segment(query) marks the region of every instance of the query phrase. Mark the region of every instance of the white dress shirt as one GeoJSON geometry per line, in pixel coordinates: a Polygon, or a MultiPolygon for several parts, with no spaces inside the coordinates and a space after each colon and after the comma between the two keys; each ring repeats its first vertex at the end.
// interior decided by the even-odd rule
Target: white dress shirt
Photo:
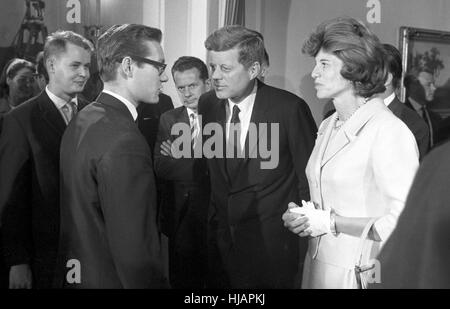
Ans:
{"type": "MultiPolygon", "coordinates": [[[[46,86],[45,90],[50,99],[58,110],[64,120],[66,124],[68,124],[65,113],[62,110],[62,109],[67,103],[67,101],[59,97],[54,94],[49,90],[48,86],[46,86]]],[[[70,101],[74,102],[77,107],[78,107],[78,102],[77,97],[75,97],[70,101]]]]}
{"type": "Polygon", "coordinates": [[[387,106],[388,106],[392,103],[395,98],[396,94],[395,96],[395,92],[393,92],[393,93],[383,100],[384,104],[387,106]]]}
{"type": "Polygon", "coordinates": [[[255,81],[255,85],[250,95],[249,95],[243,100],[237,104],[233,103],[229,98],[226,107],[226,132],[227,141],[229,140],[229,136],[230,126],[232,115],[233,106],[237,105],[240,110],[239,116],[241,127],[240,144],[241,148],[239,149],[244,149],[245,145],[245,142],[250,122],[253,108],[256,96],[257,88],[257,84],[255,81]]]}

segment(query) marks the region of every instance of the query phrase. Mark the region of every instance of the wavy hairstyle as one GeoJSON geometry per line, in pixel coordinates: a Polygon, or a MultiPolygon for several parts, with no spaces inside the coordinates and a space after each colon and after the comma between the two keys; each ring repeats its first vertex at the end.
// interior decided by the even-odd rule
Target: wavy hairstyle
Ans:
{"type": "Polygon", "coordinates": [[[356,94],[365,98],[368,98],[377,93],[381,93],[385,91],[384,84],[387,78],[388,74],[383,57],[383,51],[382,46],[378,38],[361,22],[349,17],[340,17],[324,22],[318,26],[305,42],[302,48],[302,53],[315,57],[321,49],[326,52],[331,53],[338,57],[344,63],[340,73],[346,79],[352,82],[356,94]]]}

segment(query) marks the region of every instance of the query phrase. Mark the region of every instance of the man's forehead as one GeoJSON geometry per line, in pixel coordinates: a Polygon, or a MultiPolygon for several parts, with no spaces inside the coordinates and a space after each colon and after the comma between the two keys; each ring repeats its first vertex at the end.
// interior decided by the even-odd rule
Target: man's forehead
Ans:
{"type": "Polygon", "coordinates": [[[225,51],[208,51],[208,57],[210,62],[214,59],[215,61],[219,60],[220,61],[237,61],[239,57],[239,51],[237,48],[233,48],[225,51]]]}

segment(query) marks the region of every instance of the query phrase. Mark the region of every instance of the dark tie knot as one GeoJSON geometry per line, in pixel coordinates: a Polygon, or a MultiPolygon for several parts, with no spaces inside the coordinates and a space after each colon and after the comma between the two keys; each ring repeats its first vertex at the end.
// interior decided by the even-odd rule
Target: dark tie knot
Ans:
{"type": "Polygon", "coordinates": [[[232,113],[231,123],[240,123],[239,115],[240,111],[239,107],[236,105],[234,105],[232,113]]]}

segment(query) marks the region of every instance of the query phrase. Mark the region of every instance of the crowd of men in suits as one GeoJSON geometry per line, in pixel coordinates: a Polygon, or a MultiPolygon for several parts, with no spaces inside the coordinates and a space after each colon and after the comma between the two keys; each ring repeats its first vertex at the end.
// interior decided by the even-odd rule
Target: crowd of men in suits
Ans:
{"type": "MultiPolygon", "coordinates": [[[[93,103],[84,100],[80,95],[90,75],[89,68],[94,48],[88,40],[70,31],[55,32],[47,38],[42,59],[48,74],[48,84],[41,93],[4,115],[0,141],[0,209],[3,258],[2,287],[20,288],[298,288],[307,241],[286,230],[281,219],[290,201],[309,200],[309,189],[305,174],[305,167],[313,147],[317,128],[306,102],[292,93],[267,85],[261,81],[267,69],[268,57],[261,33],[239,26],[229,26],[216,30],[205,41],[209,68],[199,59],[187,56],[179,58],[170,70],[183,105],[174,109],[171,98],[161,93],[162,84],[168,80],[160,30],[142,25],[127,24],[111,26],[98,40],[96,56],[103,89],[93,103]],[[174,142],[181,133],[172,129],[179,122],[189,126],[191,154],[203,145],[201,136],[206,125],[215,123],[223,131],[215,145],[232,151],[233,157],[177,157],[179,151],[174,142]],[[258,129],[257,144],[276,140],[279,158],[277,166],[269,169],[261,169],[262,155],[251,156],[255,146],[249,143],[250,125],[280,123],[277,131],[258,129]],[[80,273],[70,280],[68,274],[72,260],[78,261],[80,273]]],[[[384,45],[390,73],[384,98],[392,112],[405,122],[414,134],[422,158],[437,139],[430,135],[432,116],[426,113],[424,118],[398,101],[394,93],[401,78],[401,57],[395,47],[384,45]]],[[[411,103],[422,102],[411,91],[411,103]]],[[[422,74],[412,81],[421,84],[422,74]]]]}

